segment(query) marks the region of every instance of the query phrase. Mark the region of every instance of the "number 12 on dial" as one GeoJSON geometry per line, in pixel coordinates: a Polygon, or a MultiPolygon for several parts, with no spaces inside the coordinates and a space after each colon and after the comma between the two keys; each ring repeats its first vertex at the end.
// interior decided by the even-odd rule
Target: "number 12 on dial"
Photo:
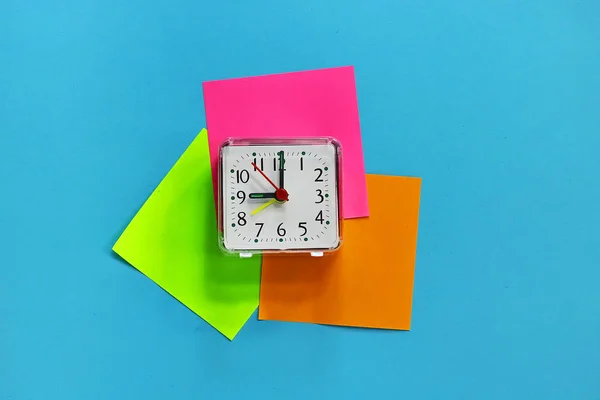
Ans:
{"type": "Polygon", "coordinates": [[[321,256],[324,252],[333,251],[341,245],[340,192],[339,180],[341,161],[341,148],[333,138],[314,138],[310,139],[230,139],[220,147],[219,174],[219,200],[218,204],[221,248],[227,253],[236,253],[244,258],[256,253],[271,252],[309,252],[314,256],[321,256]]]}

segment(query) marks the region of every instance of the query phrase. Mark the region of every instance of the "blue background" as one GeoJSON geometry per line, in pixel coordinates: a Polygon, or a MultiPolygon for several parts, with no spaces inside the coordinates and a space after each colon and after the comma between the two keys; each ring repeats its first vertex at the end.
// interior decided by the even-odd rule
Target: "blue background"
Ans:
{"type": "Polygon", "coordinates": [[[374,1],[191,1],[91,0],[55,2],[2,0],[0,12],[0,399],[133,399],[265,398],[272,399],[339,398],[482,399],[600,399],[600,1],[374,1]],[[208,80],[351,64],[355,66],[367,172],[423,177],[412,332],[398,332],[258,321],[255,314],[231,343],[156,285],[111,254],[110,247],[148,195],[205,123],[201,83],[208,80]]]}

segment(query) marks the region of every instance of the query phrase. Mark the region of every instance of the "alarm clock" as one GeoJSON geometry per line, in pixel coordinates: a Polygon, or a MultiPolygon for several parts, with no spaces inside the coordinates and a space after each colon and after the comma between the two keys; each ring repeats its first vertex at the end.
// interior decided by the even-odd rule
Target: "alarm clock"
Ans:
{"type": "Polygon", "coordinates": [[[341,245],[341,163],[342,149],[334,138],[286,139],[232,139],[226,140],[219,148],[219,192],[218,203],[220,248],[227,253],[247,257],[262,253],[293,253],[304,252],[316,257],[335,250],[341,245]]]}

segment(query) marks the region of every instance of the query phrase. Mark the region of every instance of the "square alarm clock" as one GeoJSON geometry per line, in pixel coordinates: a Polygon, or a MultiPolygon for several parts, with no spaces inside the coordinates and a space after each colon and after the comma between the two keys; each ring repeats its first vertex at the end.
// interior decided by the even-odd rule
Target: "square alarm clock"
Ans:
{"type": "Polygon", "coordinates": [[[219,147],[219,198],[218,203],[220,248],[227,253],[247,257],[262,253],[309,253],[313,256],[321,256],[338,248],[342,244],[341,225],[341,147],[334,138],[310,138],[306,139],[229,139],[219,147]]]}

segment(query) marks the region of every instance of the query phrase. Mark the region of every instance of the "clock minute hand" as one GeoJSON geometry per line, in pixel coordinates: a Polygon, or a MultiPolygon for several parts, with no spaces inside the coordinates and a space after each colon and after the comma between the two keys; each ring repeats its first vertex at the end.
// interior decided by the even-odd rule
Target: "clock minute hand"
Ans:
{"type": "Polygon", "coordinates": [[[284,165],[285,161],[284,157],[284,153],[285,152],[281,151],[279,153],[279,168],[280,188],[283,189],[284,187],[284,165]]]}

